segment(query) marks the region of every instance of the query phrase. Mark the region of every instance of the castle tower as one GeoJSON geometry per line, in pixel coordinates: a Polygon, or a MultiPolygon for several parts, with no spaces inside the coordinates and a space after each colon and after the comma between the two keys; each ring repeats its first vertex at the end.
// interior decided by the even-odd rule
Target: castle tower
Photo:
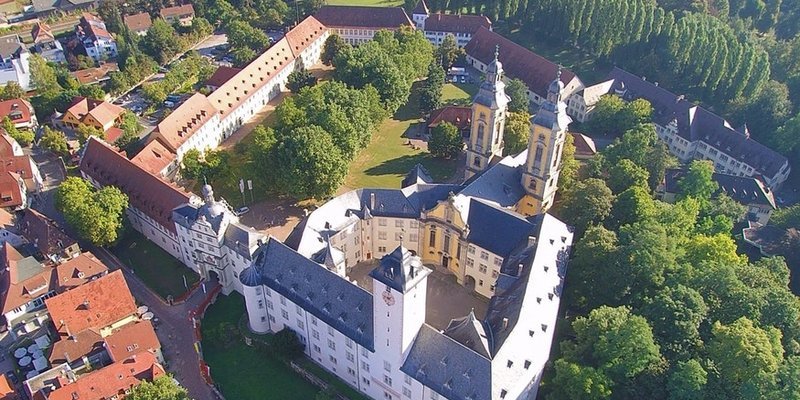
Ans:
{"type": "Polygon", "coordinates": [[[376,379],[380,381],[383,374],[392,378],[385,385],[391,385],[390,393],[396,393],[399,399],[403,377],[399,369],[419,330],[425,322],[427,277],[432,271],[423,265],[421,259],[402,246],[382,257],[378,266],[369,273],[374,282],[372,286],[373,300],[374,336],[375,356],[370,359],[376,379]]]}
{"type": "Polygon", "coordinates": [[[472,108],[472,124],[470,138],[467,147],[466,167],[465,180],[482,172],[487,169],[494,158],[502,157],[504,143],[502,138],[509,99],[504,90],[506,84],[502,81],[503,73],[502,64],[498,61],[499,45],[495,52],[494,60],[488,65],[485,77],[473,101],[472,108]]]}
{"type": "Polygon", "coordinates": [[[549,86],[546,100],[531,121],[531,132],[528,144],[527,159],[522,177],[522,184],[527,193],[517,205],[517,211],[525,215],[531,215],[546,212],[552,205],[557,188],[559,173],[561,165],[561,156],[568,126],[571,122],[571,118],[567,115],[565,102],[562,96],[564,85],[561,81],[561,71],[559,67],[556,78],[549,86]]]}

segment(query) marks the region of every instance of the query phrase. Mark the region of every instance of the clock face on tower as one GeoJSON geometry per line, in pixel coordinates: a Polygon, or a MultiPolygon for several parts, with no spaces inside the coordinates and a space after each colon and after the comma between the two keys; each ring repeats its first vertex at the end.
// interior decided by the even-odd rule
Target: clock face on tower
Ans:
{"type": "Polygon", "coordinates": [[[395,302],[395,301],[394,297],[390,291],[385,291],[384,293],[383,291],[382,297],[386,304],[390,306],[392,306],[395,302]]]}

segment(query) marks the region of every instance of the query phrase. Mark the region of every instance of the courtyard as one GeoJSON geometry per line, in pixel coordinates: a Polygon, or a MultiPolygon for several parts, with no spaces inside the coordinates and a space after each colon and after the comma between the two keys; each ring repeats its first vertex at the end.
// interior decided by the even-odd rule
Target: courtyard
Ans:
{"type": "Polygon", "coordinates": [[[110,249],[113,254],[133,271],[149,288],[157,293],[161,298],[166,299],[171,296],[175,300],[184,294],[201,279],[198,275],[155,244],[133,229],[128,229],[119,243],[110,249]]]}
{"type": "MultiPolygon", "coordinates": [[[[425,265],[434,271],[427,278],[427,286],[426,313],[425,322],[439,330],[444,330],[452,319],[464,317],[472,310],[478,319],[483,319],[487,312],[489,300],[482,297],[473,291],[457,283],[455,275],[441,267],[425,265]]],[[[376,260],[368,262],[362,262],[353,267],[348,274],[348,278],[357,282],[360,287],[371,292],[373,280],[368,274],[378,265],[376,260]]]]}

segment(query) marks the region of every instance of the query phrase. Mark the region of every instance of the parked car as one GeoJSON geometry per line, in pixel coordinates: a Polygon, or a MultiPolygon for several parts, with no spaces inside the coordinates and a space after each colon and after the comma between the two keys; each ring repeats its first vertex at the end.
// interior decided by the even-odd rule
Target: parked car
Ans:
{"type": "Polygon", "coordinates": [[[249,207],[244,206],[236,210],[235,214],[238,216],[244,215],[250,211],[249,207]]]}
{"type": "Polygon", "coordinates": [[[463,75],[461,75],[460,78],[460,83],[465,84],[466,82],[466,77],[463,75]]]}
{"type": "Polygon", "coordinates": [[[167,100],[163,103],[167,108],[171,108],[175,107],[175,103],[171,101],[167,100]]]}
{"type": "Polygon", "coordinates": [[[458,77],[454,75],[453,77],[452,75],[452,79],[451,82],[456,83],[458,82],[458,77]]]}

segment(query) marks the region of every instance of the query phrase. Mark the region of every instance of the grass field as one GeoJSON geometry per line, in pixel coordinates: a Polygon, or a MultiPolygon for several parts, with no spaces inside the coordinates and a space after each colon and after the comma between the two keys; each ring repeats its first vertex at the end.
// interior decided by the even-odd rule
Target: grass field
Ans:
{"type": "Polygon", "coordinates": [[[365,187],[390,188],[399,188],[402,180],[406,173],[418,163],[423,164],[437,182],[445,181],[456,172],[456,161],[435,158],[425,150],[416,150],[406,144],[409,137],[408,133],[418,133],[423,131],[425,122],[421,119],[418,103],[418,91],[419,83],[417,83],[406,105],[400,108],[392,118],[386,120],[373,135],[371,142],[366,148],[362,150],[350,166],[348,174],[345,180],[345,186],[351,189],[365,187]]]}
{"type": "Polygon", "coordinates": [[[237,326],[239,320],[245,312],[244,298],[235,292],[228,296],[219,296],[215,304],[211,305],[202,321],[203,343],[203,352],[205,360],[209,366],[212,378],[227,399],[250,400],[313,399],[319,390],[289,369],[279,358],[263,353],[245,345],[243,341],[236,338],[225,344],[212,340],[219,336],[210,334],[222,325],[237,326]]]}
{"type": "Polygon", "coordinates": [[[143,280],[146,285],[164,299],[171,295],[175,299],[187,291],[184,282],[184,276],[189,288],[201,278],[169,254],[135,230],[129,229],[121,241],[111,250],[121,261],[133,269],[134,273],[143,280]]]}
{"type": "Polygon", "coordinates": [[[442,92],[442,103],[448,104],[455,103],[470,102],[472,98],[477,91],[478,87],[476,84],[448,83],[444,85],[442,92]]]}
{"type": "Polygon", "coordinates": [[[383,7],[402,6],[404,1],[392,0],[327,0],[326,3],[328,5],[343,5],[366,6],[383,7]]]}

